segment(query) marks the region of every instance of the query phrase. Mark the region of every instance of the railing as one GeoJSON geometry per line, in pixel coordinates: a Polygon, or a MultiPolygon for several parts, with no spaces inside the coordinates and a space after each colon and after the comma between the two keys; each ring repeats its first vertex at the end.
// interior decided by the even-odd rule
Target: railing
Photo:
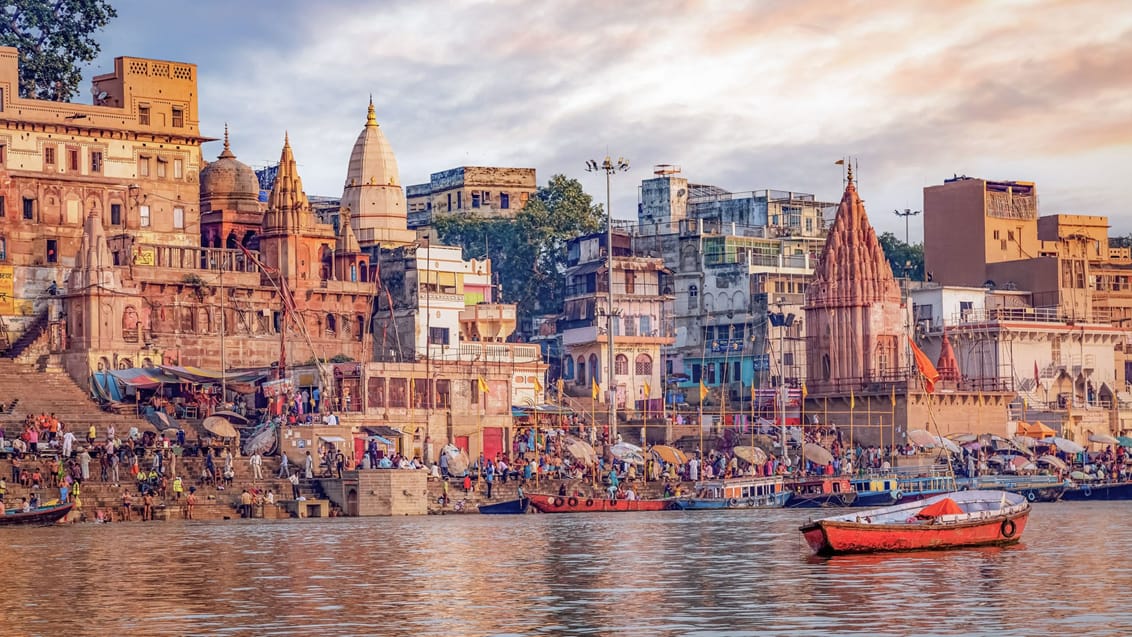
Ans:
{"type": "Polygon", "coordinates": [[[241,249],[207,248],[133,243],[130,237],[113,237],[108,242],[111,252],[117,255],[121,264],[129,263],[135,266],[182,270],[203,270],[253,273],[260,272],[258,267],[241,249]]]}
{"type": "Polygon", "coordinates": [[[1065,321],[1069,319],[1059,307],[1028,307],[1026,308],[1008,308],[974,309],[954,313],[948,323],[956,325],[1000,321],[1051,322],[1056,323],[1065,321]]]}
{"type": "Polygon", "coordinates": [[[465,342],[455,346],[428,345],[428,355],[430,359],[457,362],[527,363],[541,361],[541,349],[538,345],[509,343],[465,342]]]}

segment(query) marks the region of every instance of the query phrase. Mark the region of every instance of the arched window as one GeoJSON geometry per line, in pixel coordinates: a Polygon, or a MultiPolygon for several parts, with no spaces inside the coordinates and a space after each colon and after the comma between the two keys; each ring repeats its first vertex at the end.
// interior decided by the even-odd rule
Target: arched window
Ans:
{"type": "Polygon", "coordinates": [[[688,309],[696,309],[698,306],[698,288],[695,284],[688,287],[688,309]]]}
{"type": "Polygon", "coordinates": [[[567,380],[573,379],[574,375],[574,359],[570,356],[566,356],[564,361],[563,378],[567,380]]]}
{"type": "Polygon", "coordinates": [[[329,335],[334,335],[337,330],[337,318],[332,314],[328,314],[326,318],[326,333],[329,335]]]}
{"type": "Polygon", "coordinates": [[[368,282],[368,274],[369,272],[367,264],[364,260],[359,263],[359,268],[360,272],[361,282],[368,282]]]}
{"type": "Polygon", "coordinates": [[[615,359],[615,364],[614,373],[617,375],[628,375],[628,359],[626,355],[622,354],[618,354],[615,359]]]}
{"type": "Polygon", "coordinates": [[[637,356],[635,362],[635,374],[638,376],[652,376],[653,359],[647,354],[642,353],[637,356]]]}
{"type": "Polygon", "coordinates": [[[582,354],[577,357],[577,368],[576,385],[585,385],[587,382],[587,371],[585,358],[582,354]]]}
{"type": "Polygon", "coordinates": [[[357,341],[362,341],[364,336],[365,328],[365,317],[360,315],[356,317],[356,325],[357,327],[355,336],[357,341]]]}
{"type": "Polygon", "coordinates": [[[601,383],[601,371],[596,354],[591,354],[589,357],[589,363],[590,371],[593,381],[599,384],[601,383]]]}
{"type": "Polygon", "coordinates": [[[822,368],[823,376],[824,380],[829,380],[831,376],[831,364],[830,357],[827,353],[822,356],[822,368]]]}

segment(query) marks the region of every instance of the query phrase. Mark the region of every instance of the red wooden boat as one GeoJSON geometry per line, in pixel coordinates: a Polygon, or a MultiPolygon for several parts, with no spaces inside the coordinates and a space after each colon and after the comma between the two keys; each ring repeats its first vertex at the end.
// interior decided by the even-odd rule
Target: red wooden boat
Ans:
{"type": "Polygon", "coordinates": [[[816,554],[826,556],[834,554],[947,549],[965,547],[1012,544],[1019,541],[1030,513],[1030,506],[1024,495],[1002,491],[975,490],[943,494],[925,500],[821,519],[799,527],[807,542],[816,554]]]}
{"type": "Polygon", "coordinates": [[[563,496],[532,493],[528,495],[531,505],[543,513],[621,512],[644,511],[659,511],[671,508],[672,500],[635,500],[563,496]]]}
{"type": "Polygon", "coordinates": [[[68,514],[73,509],[74,503],[63,503],[44,506],[24,512],[17,509],[6,511],[0,518],[0,526],[33,525],[49,525],[57,522],[68,514]]]}

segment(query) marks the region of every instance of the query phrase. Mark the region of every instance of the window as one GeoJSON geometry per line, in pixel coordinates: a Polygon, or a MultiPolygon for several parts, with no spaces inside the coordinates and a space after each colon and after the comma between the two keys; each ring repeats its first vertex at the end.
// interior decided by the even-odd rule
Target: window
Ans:
{"type": "Polygon", "coordinates": [[[586,363],[583,355],[578,355],[576,368],[577,370],[576,381],[576,385],[582,386],[586,384],[586,363]]]}
{"type": "Polygon", "coordinates": [[[121,217],[121,204],[113,203],[110,207],[110,221],[111,225],[121,225],[122,222],[121,217]]]}
{"type": "Polygon", "coordinates": [[[783,366],[788,367],[793,367],[795,363],[794,362],[794,352],[784,352],[782,355],[782,362],[783,366]]]}
{"type": "Polygon", "coordinates": [[[625,283],[625,294],[635,294],[635,280],[636,276],[634,271],[624,271],[625,283]]]}
{"type": "Polygon", "coordinates": [[[2,195],[0,195],[0,218],[5,217],[6,215],[6,206],[5,197],[2,195]]]}
{"type": "Polygon", "coordinates": [[[80,157],[78,149],[71,148],[67,150],[68,160],[68,170],[73,171],[80,171],[80,164],[79,159],[80,157]]]}
{"type": "Polygon", "coordinates": [[[529,197],[529,193],[523,192],[521,193],[520,194],[520,206],[523,207],[528,201],[529,197]]]}
{"type": "Polygon", "coordinates": [[[25,197],[23,200],[23,219],[28,220],[34,220],[35,204],[35,199],[25,197]]]}
{"type": "Polygon", "coordinates": [[[157,159],[157,178],[165,178],[167,173],[166,167],[168,162],[163,159],[157,159]]]}
{"type": "Polygon", "coordinates": [[[6,238],[0,236],[0,261],[6,260],[6,238]]]}
{"type": "Polygon", "coordinates": [[[479,378],[470,381],[470,404],[475,405],[479,403],[480,393],[479,378]]]}
{"type": "Polygon", "coordinates": [[[1015,239],[1014,232],[1013,230],[1009,230],[1007,234],[1007,238],[1009,241],[1013,241],[1015,239]]]}
{"type": "Polygon", "coordinates": [[[457,192],[456,195],[456,208],[458,209],[462,209],[462,192],[457,192]]]}
{"type": "Polygon", "coordinates": [[[480,208],[481,202],[480,193],[477,191],[473,191],[471,194],[471,207],[475,209],[480,208]]]}
{"type": "Polygon", "coordinates": [[[102,152],[98,151],[91,151],[91,172],[98,173],[102,171],[102,158],[103,160],[102,152]]]}
{"type": "Polygon", "coordinates": [[[453,209],[452,202],[452,193],[447,193],[447,210],[451,211],[453,209]]]}
{"type": "Polygon", "coordinates": [[[1000,242],[1000,248],[1003,252],[1007,250],[1007,240],[1003,239],[1000,242]]]}
{"type": "Polygon", "coordinates": [[[183,160],[179,159],[173,159],[173,177],[176,179],[183,179],[183,160]]]}
{"type": "Polygon", "coordinates": [[[615,367],[614,371],[616,375],[621,375],[623,376],[628,375],[628,359],[626,355],[622,354],[618,354],[615,358],[615,367]]]}
{"type": "Polygon", "coordinates": [[[55,263],[58,261],[57,246],[57,241],[54,239],[48,239],[46,242],[46,261],[49,263],[55,263]]]}
{"type": "Polygon", "coordinates": [[[151,222],[150,213],[150,207],[147,205],[139,205],[139,223],[140,227],[149,227],[151,222]]]}
{"type": "Polygon", "coordinates": [[[6,163],[6,144],[0,144],[0,166],[5,165],[6,163]]]}
{"type": "Polygon", "coordinates": [[[570,356],[566,356],[564,361],[563,374],[562,373],[563,379],[572,379],[574,375],[574,359],[570,356]]]}
{"type": "Polygon", "coordinates": [[[449,345],[449,338],[450,328],[430,327],[429,330],[429,344],[445,345],[449,345]]]}
{"type": "Polygon", "coordinates": [[[651,316],[647,315],[643,315],[639,317],[640,321],[640,335],[645,336],[651,336],[651,316]]]}
{"type": "Polygon", "coordinates": [[[500,193],[500,203],[499,207],[502,209],[509,209],[509,193],[500,193]]]}
{"type": "Polygon", "coordinates": [[[635,362],[635,374],[639,376],[651,376],[653,363],[651,357],[647,354],[641,354],[637,355],[635,362]]]}
{"type": "Polygon", "coordinates": [[[139,156],[138,163],[138,173],[139,177],[148,177],[150,173],[149,157],[145,156],[139,156]]]}
{"type": "Polygon", "coordinates": [[[993,240],[1000,240],[1000,231],[998,230],[994,230],[992,236],[993,236],[993,240]]]}
{"type": "Polygon", "coordinates": [[[3,88],[0,88],[0,112],[3,112],[5,107],[4,102],[4,98],[5,94],[3,88]]]}
{"type": "Polygon", "coordinates": [[[173,207],[173,224],[174,228],[180,229],[184,228],[184,207],[173,207]]]}
{"type": "Polygon", "coordinates": [[[172,107],[172,126],[179,128],[184,127],[184,109],[177,107],[172,107]]]}
{"type": "Polygon", "coordinates": [[[701,364],[693,364],[691,378],[692,382],[697,383],[701,381],[702,375],[702,368],[701,364]]]}
{"type": "Polygon", "coordinates": [[[589,357],[589,363],[590,371],[593,381],[600,384],[601,382],[601,371],[598,362],[598,358],[596,354],[591,354],[589,357]]]}
{"type": "Polygon", "coordinates": [[[45,164],[50,165],[55,165],[55,150],[54,146],[45,146],[44,151],[44,160],[45,164]]]}
{"type": "Polygon", "coordinates": [[[139,124],[144,125],[150,125],[150,107],[147,105],[139,105],[139,124]]]}

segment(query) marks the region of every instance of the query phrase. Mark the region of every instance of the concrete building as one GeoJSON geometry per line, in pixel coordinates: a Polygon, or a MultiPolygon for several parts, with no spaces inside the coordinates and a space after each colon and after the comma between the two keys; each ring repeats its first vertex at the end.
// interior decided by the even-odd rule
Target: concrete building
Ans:
{"type": "Polygon", "coordinates": [[[197,178],[201,164],[200,144],[208,139],[199,135],[197,101],[197,68],[193,64],[128,57],[115,58],[113,72],[93,77],[94,105],[20,98],[18,92],[18,50],[0,46],[0,323],[9,342],[45,312],[46,291],[53,280],[62,287],[78,257],[87,219],[93,212],[111,237],[126,236],[139,242],[188,247],[200,244],[200,215],[197,178]]]}
{"type": "Polygon", "coordinates": [[[433,219],[438,216],[458,214],[488,218],[513,217],[537,191],[536,172],[534,168],[518,168],[463,166],[431,174],[429,183],[407,186],[408,220],[409,228],[418,228],[431,225],[433,219]]]}
{"type": "Polygon", "coordinates": [[[600,387],[598,401],[608,405],[609,389],[613,387],[617,409],[660,411],[663,382],[661,366],[661,349],[673,342],[667,305],[671,302],[669,272],[660,258],[636,256],[632,249],[632,238],[628,233],[613,232],[613,274],[608,273],[606,233],[597,233],[570,240],[567,244],[567,284],[563,315],[558,324],[563,346],[562,378],[567,395],[591,398],[594,383],[600,387]],[[610,310],[608,296],[611,277],[613,289],[612,326],[614,338],[613,382],[608,377],[609,354],[608,341],[610,310]]]}

